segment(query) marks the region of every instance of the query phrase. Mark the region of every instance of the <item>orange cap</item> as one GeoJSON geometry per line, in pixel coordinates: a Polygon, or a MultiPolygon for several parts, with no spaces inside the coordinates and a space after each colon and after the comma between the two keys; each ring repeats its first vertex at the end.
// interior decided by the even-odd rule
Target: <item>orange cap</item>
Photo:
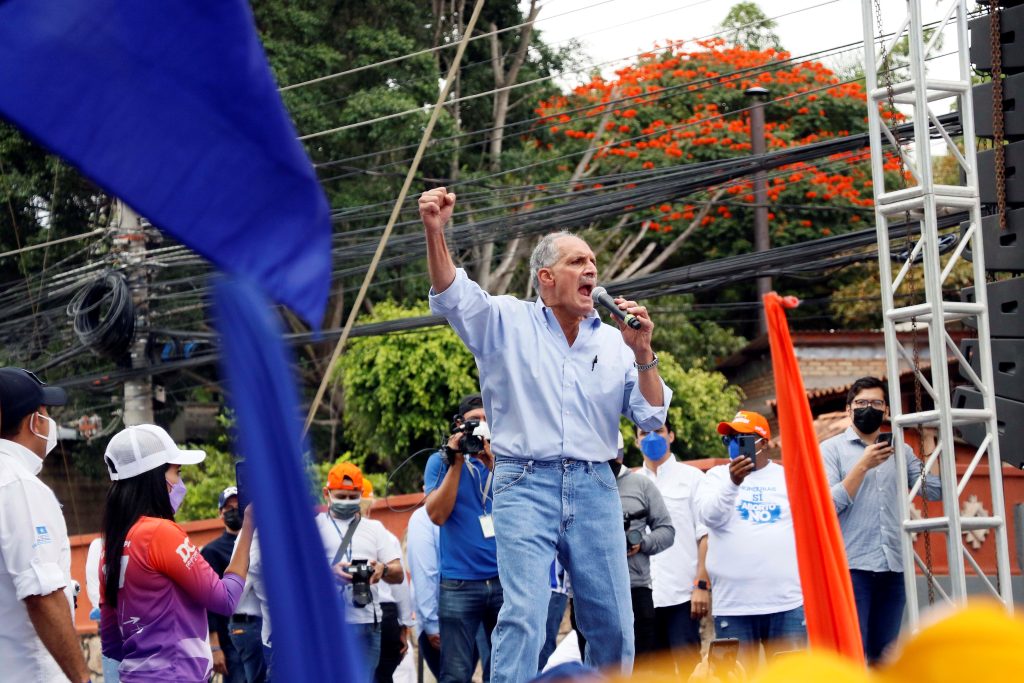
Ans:
{"type": "Polygon", "coordinates": [[[766,418],[756,412],[740,410],[735,416],[731,422],[719,422],[717,429],[718,433],[724,435],[729,435],[735,433],[749,434],[754,433],[765,439],[770,439],[770,429],[766,418]]]}
{"type": "Polygon", "coordinates": [[[362,484],[362,496],[365,498],[369,498],[374,496],[372,482],[368,479],[364,477],[362,484]]]}
{"type": "Polygon", "coordinates": [[[327,481],[327,488],[333,490],[362,490],[364,480],[360,469],[352,463],[348,462],[343,462],[335,465],[329,470],[327,481]],[[349,482],[345,481],[348,478],[349,482]]]}

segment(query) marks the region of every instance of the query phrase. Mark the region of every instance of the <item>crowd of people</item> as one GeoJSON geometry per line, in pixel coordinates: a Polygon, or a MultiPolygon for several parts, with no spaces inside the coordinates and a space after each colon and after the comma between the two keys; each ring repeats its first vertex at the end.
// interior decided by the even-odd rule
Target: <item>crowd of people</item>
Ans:
{"type": "MultiPolygon", "coordinates": [[[[631,300],[614,300],[632,324],[604,325],[590,298],[597,281],[596,259],[586,241],[564,232],[543,237],[529,261],[537,301],[491,296],[454,265],[443,234],[456,198],[442,188],[422,194],[419,204],[427,241],[431,310],[446,317],[478,362],[481,393],[462,399],[450,440],[425,465],[424,504],[409,520],[405,546],[368,512],[373,489],[358,467],[342,462],[329,470],[315,522],[354,638],[362,651],[362,680],[389,681],[416,636],[420,654],[441,683],[466,683],[481,665],[485,681],[523,683],[565,660],[626,674],[653,652],[670,652],[678,675],[685,679],[700,659],[701,635],[733,640],[743,661],[805,646],[806,630],[791,513],[782,465],[769,458],[770,426],[764,415],[744,410],[717,426],[726,463],[702,471],[675,458],[667,411],[673,392],[660,378],[648,311],[631,300]],[[635,471],[623,466],[622,416],[631,421],[644,464],[635,471]],[[576,637],[557,641],[567,608],[576,637]]],[[[217,499],[224,534],[200,550],[173,519],[186,491],[180,470],[203,461],[203,452],[180,449],[158,425],[134,425],[111,437],[103,457],[111,480],[101,542],[90,556],[89,596],[97,602],[106,680],[207,682],[217,672],[228,681],[289,681],[288,672],[274,669],[273,632],[253,511],[239,509],[238,489],[230,486],[217,499]]],[[[25,370],[4,367],[0,372],[0,640],[0,659],[10,680],[90,681],[72,621],[75,585],[70,576],[70,548],[59,502],[37,475],[57,436],[47,410],[66,402],[66,395],[25,370]]],[[[897,510],[899,487],[890,441],[879,436],[889,408],[885,385],[876,378],[855,381],[846,399],[851,428],[822,444],[822,454],[846,546],[867,659],[878,662],[899,631],[904,599],[897,510]]],[[[938,498],[938,478],[927,475],[920,492],[938,498]]],[[[909,481],[922,477],[920,462],[907,452],[909,481]]]]}

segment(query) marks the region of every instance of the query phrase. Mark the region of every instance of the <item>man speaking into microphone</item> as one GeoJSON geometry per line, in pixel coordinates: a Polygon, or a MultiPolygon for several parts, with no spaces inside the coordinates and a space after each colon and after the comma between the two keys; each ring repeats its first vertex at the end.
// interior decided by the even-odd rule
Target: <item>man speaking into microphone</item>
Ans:
{"type": "Polygon", "coordinates": [[[601,323],[592,299],[597,279],[596,258],[586,242],[564,231],[543,237],[531,255],[529,272],[540,297],[533,303],[508,296],[491,296],[454,265],[443,232],[453,213],[456,196],[441,187],[421,194],[418,207],[425,228],[432,312],[444,315],[476,359],[485,409],[490,422],[494,458],[493,519],[481,517],[481,534],[496,536],[498,569],[505,597],[493,635],[492,683],[521,683],[534,677],[545,634],[548,602],[537,597],[547,591],[551,563],[556,553],[572,579],[578,626],[588,642],[587,658],[595,666],[619,666],[624,674],[631,670],[634,651],[628,571],[621,530],[622,516],[616,481],[607,462],[616,456],[619,416],[624,415],[645,430],[652,431],[664,424],[672,394],[659,375],[650,340],[654,326],[645,308],[624,299],[614,299],[616,309],[635,318],[636,330],[621,320],[618,329],[601,323]]]}

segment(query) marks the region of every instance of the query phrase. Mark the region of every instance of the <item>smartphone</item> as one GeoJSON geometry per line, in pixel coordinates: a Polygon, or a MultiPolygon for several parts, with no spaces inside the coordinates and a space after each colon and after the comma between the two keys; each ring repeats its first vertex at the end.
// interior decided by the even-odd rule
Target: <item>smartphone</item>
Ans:
{"type": "Polygon", "coordinates": [[[730,459],[735,459],[744,456],[749,457],[751,461],[755,461],[756,451],[756,443],[757,437],[753,435],[737,435],[735,438],[735,448],[730,448],[730,459]]]}
{"type": "Polygon", "coordinates": [[[238,490],[238,505],[240,510],[244,511],[251,500],[249,496],[251,495],[248,484],[248,469],[245,460],[238,460],[235,464],[236,486],[238,490]]]}
{"type": "Polygon", "coordinates": [[[711,667],[711,673],[717,678],[724,680],[726,676],[735,672],[739,651],[740,640],[734,638],[723,638],[710,641],[708,660],[711,667]]]}
{"type": "Polygon", "coordinates": [[[887,433],[880,433],[876,440],[876,444],[884,444],[892,448],[893,438],[893,433],[889,432],[887,433]]]}

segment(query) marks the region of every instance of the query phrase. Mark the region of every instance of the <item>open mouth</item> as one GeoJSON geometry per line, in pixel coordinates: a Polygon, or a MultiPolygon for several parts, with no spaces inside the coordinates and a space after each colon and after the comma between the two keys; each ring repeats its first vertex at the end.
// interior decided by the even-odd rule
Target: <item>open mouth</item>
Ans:
{"type": "Polygon", "coordinates": [[[590,298],[594,289],[594,285],[590,284],[584,284],[578,288],[578,292],[583,296],[590,298]]]}

